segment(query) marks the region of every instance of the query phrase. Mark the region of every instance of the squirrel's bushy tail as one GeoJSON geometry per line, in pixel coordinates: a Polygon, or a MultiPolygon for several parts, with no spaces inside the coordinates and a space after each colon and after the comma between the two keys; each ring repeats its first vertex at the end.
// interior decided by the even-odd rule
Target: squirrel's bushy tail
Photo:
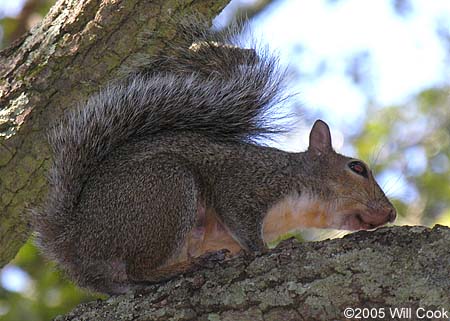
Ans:
{"type": "Polygon", "coordinates": [[[278,68],[277,59],[266,52],[258,54],[252,49],[239,49],[229,42],[236,36],[231,32],[216,33],[200,28],[185,24],[181,31],[186,35],[184,44],[177,44],[166,54],[147,62],[144,71],[135,72],[124,79],[108,86],[69,114],[51,132],[49,137],[53,155],[53,163],[49,176],[50,183],[49,198],[42,208],[33,212],[32,219],[38,242],[48,255],[63,265],[70,264],[55,254],[65,250],[66,242],[63,234],[68,225],[83,186],[90,174],[103,159],[117,147],[157,133],[185,131],[204,134],[212,139],[224,141],[243,141],[278,130],[270,126],[267,115],[273,105],[281,99],[279,95],[282,73],[278,68]]]}

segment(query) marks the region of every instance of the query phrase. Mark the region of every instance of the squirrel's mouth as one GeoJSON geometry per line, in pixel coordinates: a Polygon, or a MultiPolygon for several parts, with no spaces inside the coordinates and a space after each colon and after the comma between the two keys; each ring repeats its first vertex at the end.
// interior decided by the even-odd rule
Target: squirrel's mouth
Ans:
{"type": "Polygon", "coordinates": [[[396,215],[395,209],[390,209],[388,210],[374,213],[370,212],[355,212],[347,214],[345,218],[341,227],[343,229],[355,231],[358,230],[369,230],[383,225],[389,222],[394,222],[396,215]]]}

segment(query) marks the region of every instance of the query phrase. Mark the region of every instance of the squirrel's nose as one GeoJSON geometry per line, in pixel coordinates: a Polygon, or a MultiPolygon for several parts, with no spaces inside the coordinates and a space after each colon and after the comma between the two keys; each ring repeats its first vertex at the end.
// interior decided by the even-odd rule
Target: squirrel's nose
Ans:
{"type": "Polygon", "coordinates": [[[389,213],[389,222],[394,222],[396,217],[396,210],[393,208],[392,208],[389,213]]]}

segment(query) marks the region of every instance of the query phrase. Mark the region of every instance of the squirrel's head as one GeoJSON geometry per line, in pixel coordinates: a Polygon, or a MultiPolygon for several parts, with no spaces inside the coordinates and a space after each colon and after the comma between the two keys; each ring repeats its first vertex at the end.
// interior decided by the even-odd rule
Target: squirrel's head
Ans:
{"type": "Polygon", "coordinates": [[[371,229],[389,222],[393,222],[396,216],[396,210],[377,183],[371,171],[363,161],[345,156],[337,153],[333,150],[330,131],[328,125],[320,120],[316,120],[310,134],[309,147],[305,154],[305,159],[309,168],[312,173],[311,177],[316,180],[318,184],[312,184],[311,197],[324,207],[322,215],[325,215],[326,227],[350,230],[371,229]]]}

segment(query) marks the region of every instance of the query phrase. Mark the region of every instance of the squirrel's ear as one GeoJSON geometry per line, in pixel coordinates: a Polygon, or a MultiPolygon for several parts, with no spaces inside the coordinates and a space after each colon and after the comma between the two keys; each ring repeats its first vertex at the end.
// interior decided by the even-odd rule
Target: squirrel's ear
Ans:
{"type": "Polygon", "coordinates": [[[310,133],[309,146],[308,150],[315,154],[320,155],[332,151],[332,147],[331,136],[330,131],[328,126],[325,122],[321,120],[317,120],[314,124],[312,128],[310,133]]]}

